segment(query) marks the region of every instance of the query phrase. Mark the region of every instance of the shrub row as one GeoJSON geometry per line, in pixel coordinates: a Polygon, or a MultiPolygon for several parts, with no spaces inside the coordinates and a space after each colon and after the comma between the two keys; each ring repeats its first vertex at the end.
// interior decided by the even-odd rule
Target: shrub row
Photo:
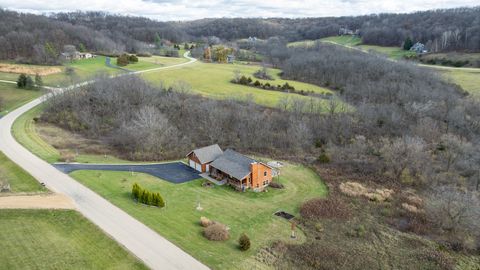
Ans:
{"type": "Polygon", "coordinates": [[[282,85],[278,84],[277,86],[273,85],[268,82],[267,83],[263,83],[257,80],[253,81],[251,77],[247,77],[243,75],[239,78],[235,78],[230,82],[237,84],[253,87],[260,89],[274,91],[286,92],[293,93],[305,96],[317,96],[321,98],[326,98],[326,99],[330,98],[331,94],[330,93],[320,94],[316,93],[311,90],[297,90],[287,82],[282,85]]]}
{"type": "Polygon", "coordinates": [[[165,206],[165,202],[162,196],[157,192],[151,192],[141,187],[136,183],[134,183],[132,187],[132,196],[135,201],[148,205],[160,207],[161,208],[165,206]]]}

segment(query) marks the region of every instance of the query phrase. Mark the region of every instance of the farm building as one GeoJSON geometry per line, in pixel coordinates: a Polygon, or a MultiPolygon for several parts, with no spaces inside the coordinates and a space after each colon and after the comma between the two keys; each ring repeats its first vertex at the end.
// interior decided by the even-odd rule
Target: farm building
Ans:
{"type": "Polygon", "coordinates": [[[250,188],[256,191],[262,191],[272,180],[273,168],[266,164],[241,154],[233,150],[229,149],[223,152],[217,144],[209,146],[191,151],[187,156],[188,160],[190,166],[200,172],[205,173],[216,180],[229,184],[239,190],[243,191],[250,188]]]}

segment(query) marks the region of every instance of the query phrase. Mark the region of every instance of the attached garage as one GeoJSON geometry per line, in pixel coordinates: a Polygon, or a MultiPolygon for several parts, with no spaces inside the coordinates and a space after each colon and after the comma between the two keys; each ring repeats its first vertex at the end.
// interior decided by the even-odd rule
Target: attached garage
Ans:
{"type": "Polygon", "coordinates": [[[218,157],[224,153],[219,146],[216,144],[205,147],[193,150],[187,155],[188,161],[188,165],[192,168],[200,172],[209,172],[210,168],[210,163],[218,157]]]}

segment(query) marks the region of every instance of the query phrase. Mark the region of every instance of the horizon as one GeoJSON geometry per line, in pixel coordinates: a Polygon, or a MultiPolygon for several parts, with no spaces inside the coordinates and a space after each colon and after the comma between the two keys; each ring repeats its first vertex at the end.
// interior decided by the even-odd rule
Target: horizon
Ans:
{"type": "Polygon", "coordinates": [[[403,14],[433,10],[460,8],[474,8],[480,6],[478,1],[468,0],[455,1],[437,0],[429,0],[419,3],[412,0],[402,1],[387,0],[377,3],[372,0],[360,0],[314,1],[310,0],[302,1],[293,1],[287,0],[277,1],[269,0],[262,4],[258,4],[252,0],[231,1],[227,0],[207,1],[199,1],[192,5],[183,0],[105,0],[101,1],[87,0],[83,1],[82,7],[70,8],[76,4],[71,0],[56,0],[45,3],[40,3],[34,0],[29,0],[18,2],[11,0],[0,0],[0,8],[23,13],[30,13],[40,15],[49,15],[64,12],[91,12],[99,11],[114,15],[126,16],[143,17],[159,21],[189,21],[201,19],[236,18],[289,18],[293,19],[329,17],[361,16],[385,13],[396,14],[403,14]],[[377,7],[372,9],[372,4],[377,7]]]}

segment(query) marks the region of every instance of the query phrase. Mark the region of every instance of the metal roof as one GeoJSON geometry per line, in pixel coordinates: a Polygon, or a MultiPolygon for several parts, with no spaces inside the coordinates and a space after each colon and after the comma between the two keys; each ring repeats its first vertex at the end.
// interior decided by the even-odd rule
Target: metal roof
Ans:
{"type": "Polygon", "coordinates": [[[202,164],[203,164],[211,162],[223,154],[223,152],[221,148],[220,148],[218,144],[214,144],[214,145],[207,146],[202,148],[196,149],[189,153],[187,156],[191,154],[193,152],[202,164]]]}
{"type": "Polygon", "coordinates": [[[215,168],[239,180],[243,179],[250,174],[251,170],[250,166],[257,161],[241,154],[231,149],[227,149],[223,154],[213,161],[210,166],[215,168]]]}

